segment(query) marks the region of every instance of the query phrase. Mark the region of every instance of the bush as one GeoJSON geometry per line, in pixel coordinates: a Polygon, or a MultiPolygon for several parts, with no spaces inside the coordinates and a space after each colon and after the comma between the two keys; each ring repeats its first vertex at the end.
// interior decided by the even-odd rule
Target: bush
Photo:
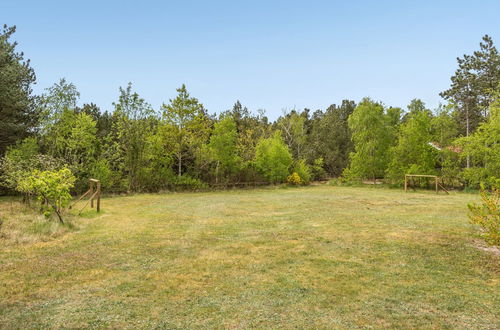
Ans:
{"type": "Polygon", "coordinates": [[[293,172],[287,179],[287,183],[291,185],[299,185],[303,184],[303,181],[297,172],[293,172]]]}
{"type": "Polygon", "coordinates": [[[64,167],[64,163],[60,160],[47,155],[38,154],[32,157],[33,158],[19,160],[10,158],[8,154],[0,161],[0,185],[12,191],[16,190],[20,180],[27,177],[36,169],[42,171],[49,170],[51,171],[58,170],[64,167]]]}
{"type": "Polygon", "coordinates": [[[108,161],[104,159],[98,159],[93,165],[93,169],[92,167],[91,174],[92,178],[99,180],[101,183],[101,189],[106,189],[112,186],[113,173],[111,169],[110,169],[108,161]]]}
{"type": "Polygon", "coordinates": [[[310,182],[311,176],[311,172],[309,167],[305,162],[304,160],[300,160],[296,162],[293,173],[299,174],[298,175],[302,182],[302,184],[307,184],[310,182]]]}
{"type": "Polygon", "coordinates": [[[54,211],[58,217],[60,222],[64,223],[61,214],[62,208],[68,205],[72,197],[69,192],[74,185],[76,179],[68,168],[64,168],[58,171],[40,171],[36,169],[30,174],[32,175],[23,178],[18,182],[17,190],[22,193],[35,196],[41,205],[41,209],[45,216],[49,217],[54,211]]]}
{"type": "Polygon", "coordinates": [[[36,140],[33,138],[28,138],[19,142],[15,145],[8,147],[5,156],[0,162],[0,185],[9,189],[15,189],[20,178],[25,177],[33,168],[33,158],[38,155],[39,150],[36,140]]]}
{"type": "Polygon", "coordinates": [[[484,230],[483,237],[487,243],[498,246],[500,243],[500,188],[494,188],[491,193],[484,189],[481,192],[482,204],[470,204],[468,205],[470,212],[469,217],[472,223],[479,225],[484,230]]]}
{"type": "Polygon", "coordinates": [[[173,190],[197,190],[204,189],[208,188],[208,185],[204,182],[198,179],[190,177],[189,175],[181,175],[183,176],[178,176],[174,177],[172,184],[173,186],[173,190]]]}
{"type": "Polygon", "coordinates": [[[474,167],[466,168],[462,170],[461,176],[465,182],[467,182],[469,188],[476,189],[482,188],[485,189],[492,189],[497,185],[500,180],[493,176],[484,168],[474,167]]]}
{"type": "Polygon", "coordinates": [[[311,167],[312,178],[315,180],[324,180],[327,176],[326,172],[324,168],[324,160],[321,156],[320,158],[315,159],[312,166],[311,167]]]}
{"type": "Polygon", "coordinates": [[[334,178],[329,180],[328,183],[330,186],[347,186],[351,185],[352,182],[351,181],[347,181],[341,177],[337,178],[334,178]]]}
{"type": "Polygon", "coordinates": [[[461,181],[460,172],[461,171],[460,164],[459,155],[451,150],[443,149],[441,152],[441,177],[445,186],[456,187],[461,185],[461,181]]]}

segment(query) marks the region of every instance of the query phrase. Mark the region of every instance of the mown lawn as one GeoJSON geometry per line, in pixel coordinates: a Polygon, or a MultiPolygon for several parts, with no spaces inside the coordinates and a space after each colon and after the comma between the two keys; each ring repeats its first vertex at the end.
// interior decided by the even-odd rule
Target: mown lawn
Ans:
{"type": "Polygon", "coordinates": [[[266,189],[200,193],[150,194],[103,199],[103,213],[96,217],[89,212],[79,225],[80,229],[44,242],[0,246],[0,328],[90,327],[95,328],[347,328],[365,327],[382,328],[500,328],[499,257],[476,247],[478,240],[477,229],[468,223],[466,203],[478,200],[477,194],[436,195],[430,192],[404,193],[399,190],[317,186],[294,189],[266,189]]]}

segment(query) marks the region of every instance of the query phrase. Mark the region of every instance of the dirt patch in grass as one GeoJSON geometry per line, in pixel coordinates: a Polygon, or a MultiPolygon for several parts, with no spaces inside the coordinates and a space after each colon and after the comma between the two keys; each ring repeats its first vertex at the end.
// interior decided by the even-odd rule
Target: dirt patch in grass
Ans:
{"type": "Polygon", "coordinates": [[[479,240],[475,240],[473,246],[478,249],[482,251],[484,251],[493,255],[497,257],[500,257],[500,248],[496,246],[492,246],[488,245],[483,241],[479,240]]]}

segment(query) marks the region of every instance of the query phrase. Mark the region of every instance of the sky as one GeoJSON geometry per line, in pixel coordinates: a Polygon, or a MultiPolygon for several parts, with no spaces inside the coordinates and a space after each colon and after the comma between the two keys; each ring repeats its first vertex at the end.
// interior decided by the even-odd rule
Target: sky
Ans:
{"type": "Polygon", "coordinates": [[[176,95],[176,88],[185,83],[192,96],[198,97],[211,114],[230,109],[237,99],[251,110],[264,109],[272,120],[287,110],[308,108],[312,110],[323,109],[334,103],[339,104],[344,98],[359,101],[366,96],[390,106],[406,107],[413,98],[421,98],[431,110],[443,102],[438,93],[448,88],[451,76],[457,67],[456,58],[477,50],[483,34],[489,34],[498,46],[500,42],[500,0],[459,1],[346,1],[215,1],[30,1],[0,0],[0,24],[17,25],[17,31],[13,37],[35,70],[38,79],[33,91],[40,93],[63,77],[76,85],[81,94],[80,104],[93,102],[103,110],[113,110],[112,102],[118,100],[118,88],[132,82],[133,88],[157,110],[176,95]]]}

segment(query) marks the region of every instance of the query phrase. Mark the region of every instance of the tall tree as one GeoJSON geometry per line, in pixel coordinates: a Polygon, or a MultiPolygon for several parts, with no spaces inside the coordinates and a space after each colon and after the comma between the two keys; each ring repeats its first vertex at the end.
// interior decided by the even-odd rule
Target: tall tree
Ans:
{"type": "Polygon", "coordinates": [[[80,93],[74,84],[65,80],[65,78],[61,78],[58,83],[54,83],[51,87],[47,88],[45,94],[42,95],[41,102],[43,110],[42,116],[44,122],[42,123],[45,127],[47,129],[56,122],[65,110],[69,109],[74,110],[80,97],[80,93]]]}
{"type": "Polygon", "coordinates": [[[433,142],[437,142],[442,147],[450,146],[453,141],[458,135],[458,124],[454,119],[450,111],[450,107],[445,107],[440,105],[432,118],[431,124],[433,133],[433,142]]]}
{"type": "Polygon", "coordinates": [[[207,139],[208,133],[208,117],[202,104],[195,98],[190,96],[184,84],[177,90],[178,94],[175,99],[171,99],[169,105],[163,104],[163,118],[169,127],[166,131],[171,142],[173,152],[177,162],[177,173],[180,177],[183,172],[183,162],[189,153],[189,149],[194,148],[207,139]]]}
{"type": "Polygon", "coordinates": [[[236,150],[237,154],[241,160],[240,170],[238,172],[238,180],[249,181],[255,181],[258,174],[255,168],[253,160],[254,158],[256,145],[261,138],[269,137],[272,131],[271,126],[263,110],[259,110],[256,114],[251,111],[240,103],[240,101],[236,101],[232,109],[223,113],[224,116],[228,115],[232,117],[236,125],[237,135],[236,150]]]}
{"type": "Polygon", "coordinates": [[[76,188],[80,190],[82,187],[86,186],[97,155],[96,134],[96,123],[91,116],[84,113],[76,113],[74,110],[66,109],[58,115],[59,119],[51,126],[49,131],[44,138],[47,148],[48,154],[55,158],[63,160],[77,177],[76,188]]]}
{"type": "Polygon", "coordinates": [[[479,50],[474,52],[473,55],[465,55],[461,58],[457,58],[458,68],[455,73],[451,78],[451,85],[449,89],[444,91],[440,94],[443,98],[450,101],[455,104],[462,135],[469,136],[487,116],[488,110],[493,98],[492,92],[495,90],[500,80],[500,56],[490,36],[485,35],[482,39],[479,50]]]}
{"type": "Polygon", "coordinates": [[[152,134],[155,123],[155,115],[150,105],[136,92],[132,92],[132,85],[130,82],[126,88],[120,88],[120,94],[118,102],[114,103],[115,111],[114,132],[115,136],[114,143],[118,145],[116,149],[121,155],[123,161],[123,165],[122,169],[127,178],[127,185],[129,190],[137,190],[141,188],[141,183],[139,179],[139,172],[146,160],[145,156],[146,144],[149,138],[152,134]]]}
{"type": "Polygon", "coordinates": [[[284,182],[286,179],[293,161],[288,147],[284,142],[281,136],[280,131],[276,131],[272,137],[260,139],[256,147],[255,162],[257,168],[271,183],[284,182]]]}
{"type": "Polygon", "coordinates": [[[312,163],[317,159],[323,158],[325,170],[331,175],[340,175],[345,167],[347,167],[349,159],[349,155],[353,150],[353,143],[351,139],[351,133],[348,126],[348,119],[356,107],[355,101],[343,100],[340,106],[333,104],[327,108],[326,112],[316,111],[313,115],[310,134],[308,138],[308,149],[309,147],[308,157],[312,163]]]}
{"type": "Polygon", "coordinates": [[[236,145],[237,141],[237,134],[236,125],[232,117],[226,115],[221,118],[214,126],[213,134],[210,138],[209,146],[212,150],[213,156],[216,162],[216,181],[218,182],[219,172],[223,175],[227,182],[234,173],[238,170],[241,164],[241,160],[237,153],[236,145]]]}
{"type": "Polygon", "coordinates": [[[238,100],[233,109],[232,115],[236,123],[238,134],[238,138],[237,147],[239,156],[248,164],[252,161],[255,153],[255,148],[258,142],[261,138],[265,138],[271,136],[271,126],[268,121],[268,119],[265,115],[264,111],[260,111],[256,114],[250,112],[245,106],[242,113],[236,109],[242,108],[238,100]]]}
{"type": "Polygon", "coordinates": [[[80,107],[76,107],[74,112],[80,113],[84,113],[92,117],[96,123],[97,132],[97,136],[99,140],[103,140],[110,132],[112,127],[111,114],[106,111],[102,113],[100,109],[96,104],[92,103],[88,104],[87,103],[80,107]]]}
{"type": "Polygon", "coordinates": [[[471,163],[471,167],[464,170],[462,175],[468,184],[472,186],[479,187],[482,183],[488,188],[498,185],[500,181],[500,84],[497,91],[494,94],[494,100],[490,105],[491,114],[485,122],[481,123],[476,131],[468,137],[462,137],[455,142],[464,150],[460,156],[470,158],[471,163]]]}
{"type": "Polygon", "coordinates": [[[245,126],[246,121],[251,117],[251,113],[248,109],[248,108],[243,106],[239,100],[237,100],[233,106],[232,110],[225,111],[232,116],[236,124],[238,131],[241,127],[245,126]]]}
{"type": "Polygon", "coordinates": [[[375,181],[376,178],[383,177],[389,161],[389,149],[393,142],[393,132],[390,121],[391,117],[387,116],[382,105],[366,98],[356,107],[353,113],[349,116],[348,122],[354,144],[354,151],[350,155],[351,164],[344,172],[345,176],[352,179],[365,179],[369,178],[375,181]]]}
{"type": "Polygon", "coordinates": [[[9,27],[4,25],[2,30],[0,30],[0,118],[0,156],[4,154],[8,146],[25,137],[32,133],[37,124],[39,117],[38,108],[36,105],[36,97],[32,95],[32,84],[34,84],[36,79],[34,71],[30,66],[30,61],[24,59],[24,53],[16,51],[17,42],[12,42],[10,39],[16,30],[15,26],[9,27]]]}
{"type": "Polygon", "coordinates": [[[437,157],[437,153],[435,149],[428,144],[433,140],[432,131],[432,114],[425,106],[423,102],[419,100],[413,100],[408,107],[409,112],[400,128],[396,145],[391,150],[391,158],[387,172],[387,176],[395,182],[401,182],[405,173],[416,174],[435,174],[437,157]]]}
{"type": "Polygon", "coordinates": [[[307,140],[307,128],[306,123],[308,119],[308,112],[306,111],[299,113],[295,110],[293,110],[288,113],[286,111],[277,121],[277,125],[281,132],[284,140],[292,152],[293,157],[296,159],[303,159],[305,156],[305,147],[307,140]]]}

